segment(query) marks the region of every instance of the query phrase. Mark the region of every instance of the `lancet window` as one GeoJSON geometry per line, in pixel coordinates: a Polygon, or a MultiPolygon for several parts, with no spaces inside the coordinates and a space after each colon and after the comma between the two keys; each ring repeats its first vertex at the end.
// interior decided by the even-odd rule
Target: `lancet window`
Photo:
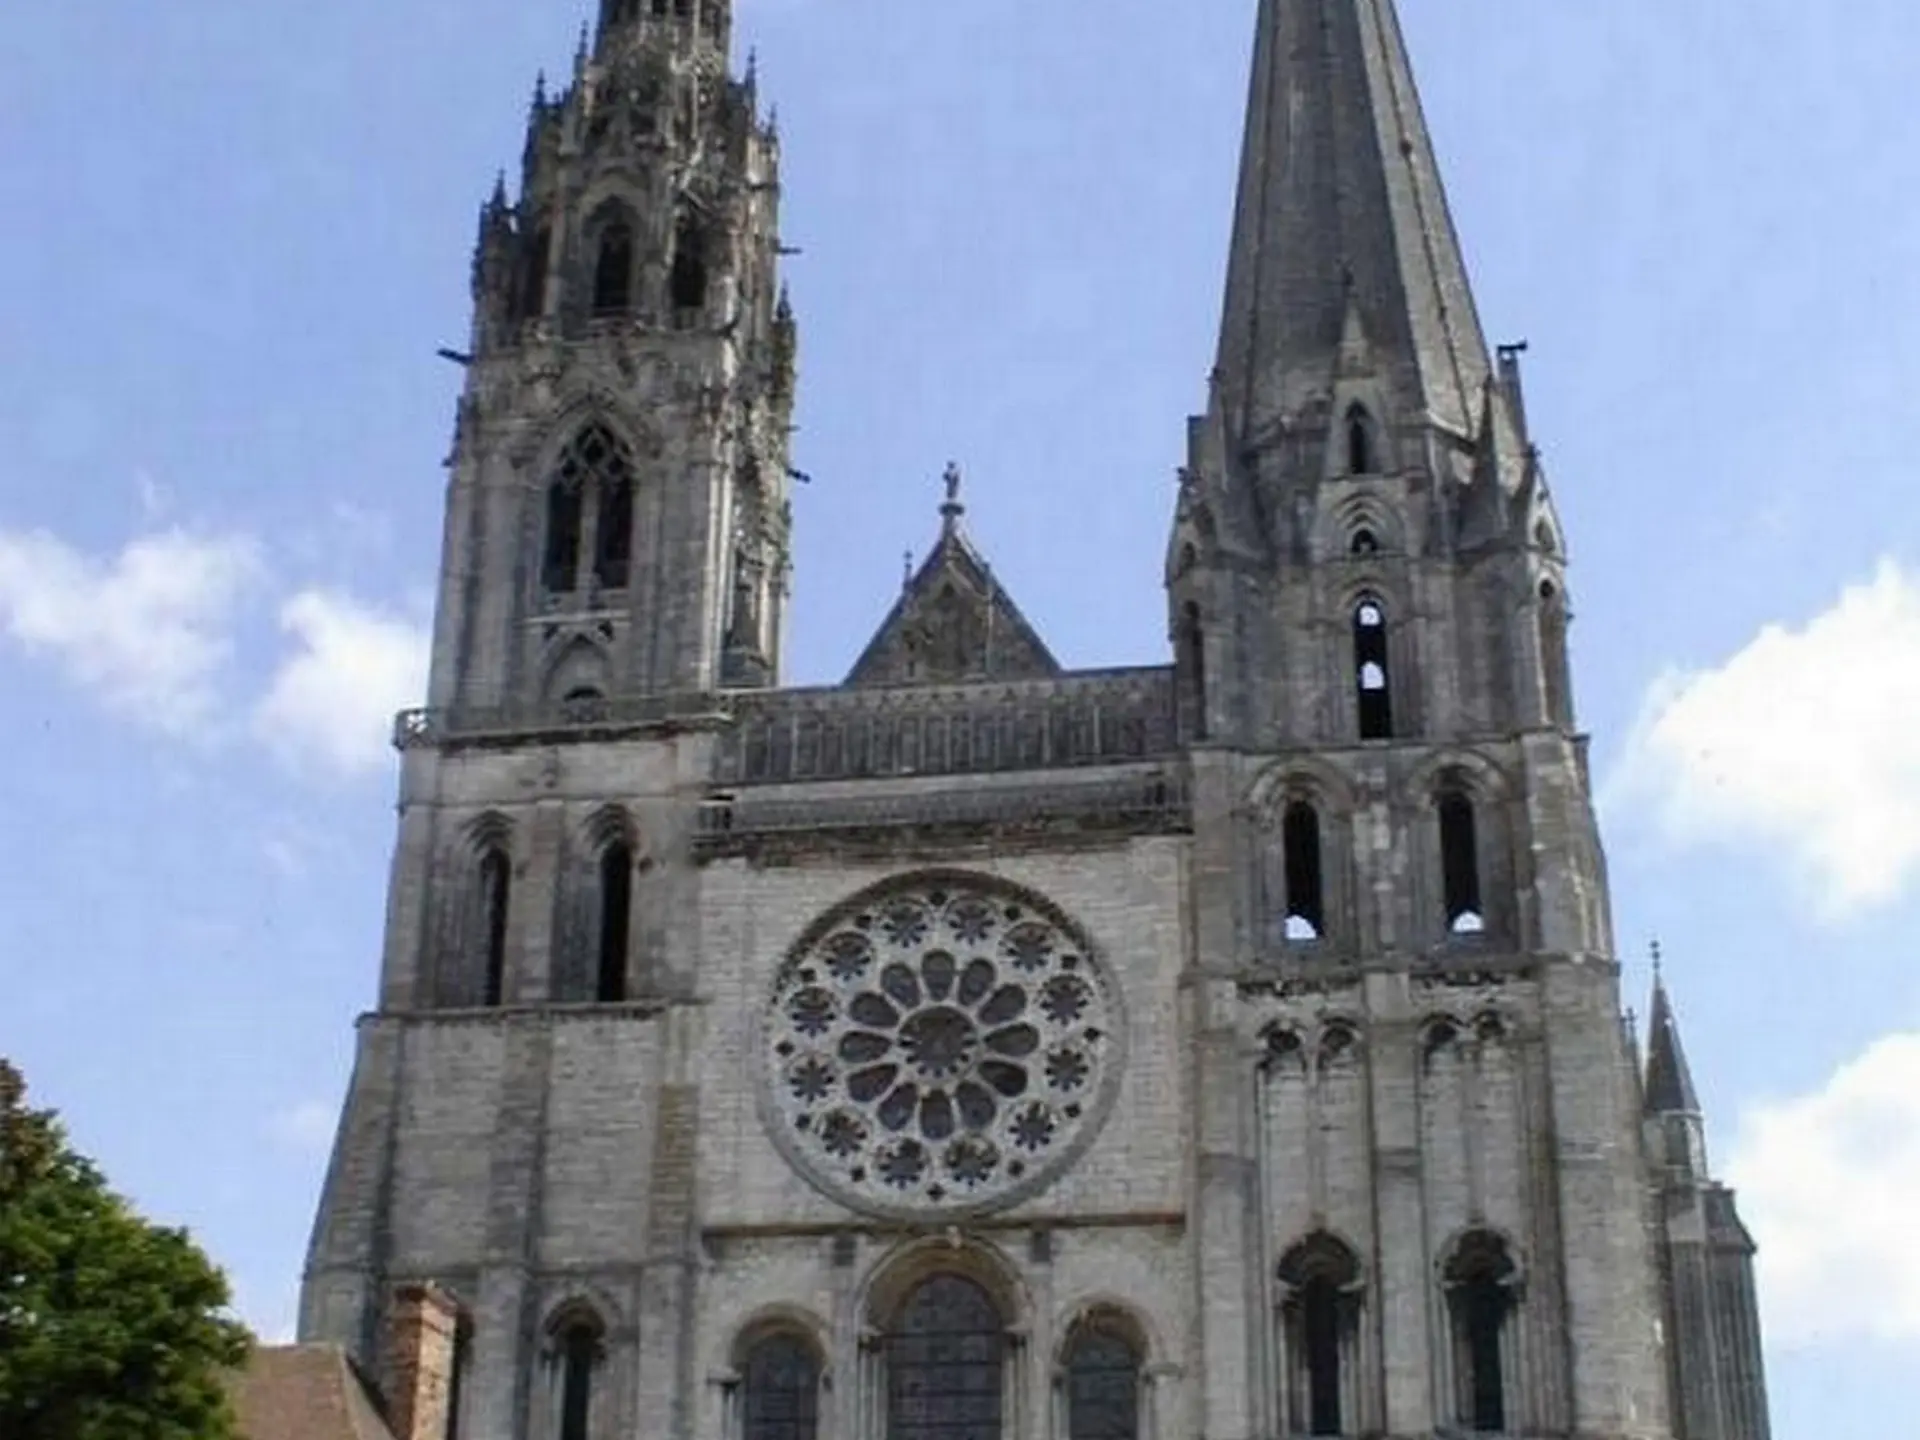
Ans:
{"type": "Polygon", "coordinates": [[[1360,476],[1379,473],[1379,452],[1377,428],[1372,415],[1364,405],[1355,402],[1347,411],[1345,419],[1347,472],[1351,475],[1360,476]]]}
{"type": "Polygon", "coordinates": [[[1361,1288],[1359,1263],[1351,1250],[1337,1239],[1321,1233],[1291,1248],[1277,1269],[1281,1285],[1282,1409],[1288,1435],[1336,1436],[1357,1433],[1361,1288]]]}
{"type": "Polygon", "coordinates": [[[1369,598],[1361,602],[1354,611],[1353,634],[1355,673],[1360,738],[1367,740],[1389,739],[1393,737],[1393,710],[1390,676],[1389,635],[1386,611],[1379,601],[1369,598]]]}
{"type": "Polygon", "coordinates": [[[1131,1335],[1108,1317],[1095,1317],[1076,1327],[1064,1354],[1067,1440],[1140,1440],[1143,1354],[1131,1335]]]}
{"type": "Polygon", "coordinates": [[[632,305],[635,261],[634,229],[622,214],[615,213],[604,218],[598,230],[592,288],[591,308],[594,316],[610,316],[626,312],[632,305]]]}
{"type": "Polygon", "coordinates": [[[1456,935],[1480,934],[1487,927],[1483,905],[1476,812],[1471,798],[1460,788],[1448,788],[1439,795],[1438,806],[1441,869],[1445,916],[1449,930],[1456,935]]]}
{"type": "Polygon", "coordinates": [[[958,1275],[935,1275],[920,1284],[903,1307],[887,1339],[887,1440],[1001,1440],[1003,1433],[1003,1373],[1007,1340],[1004,1321],[986,1290],[973,1281],[958,1275]]]}
{"type": "Polygon", "coordinates": [[[478,868],[478,915],[480,931],[481,1003],[488,1008],[498,1007],[504,1002],[508,940],[508,921],[511,881],[511,864],[504,850],[496,844],[488,847],[481,857],[478,868]]]}
{"type": "Polygon", "coordinates": [[[626,588],[632,551],[635,474],[630,450],[604,425],[595,424],[586,427],[568,444],[548,485],[542,578],[545,590],[552,595],[575,594],[588,574],[603,591],[626,588]]]}
{"type": "Polygon", "coordinates": [[[634,867],[633,849],[623,840],[616,840],[602,851],[599,866],[599,913],[596,999],[603,1004],[616,1004],[626,1001],[634,867]]]}
{"type": "Polygon", "coordinates": [[[592,1316],[577,1315],[568,1318],[555,1334],[553,1359],[557,1386],[557,1440],[591,1440],[597,1373],[603,1349],[603,1329],[592,1316]]]}
{"type": "Polygon", "coordinates": [[[1286,807],[1282,824],[1285,896],[1285,930],[1288,941],[1307,942],[1322,939],[1326,932],[1326,910],[1321,823],[1317,809],[1307,800],[1296,800],[1286,807]]]}
{"type": "Polygon", "coordinates": [[[801,1336],[781,1331],[757,1341],[746,1355],[742,1376],[742,1440],[817,1440],[822,1367],[814,1347],[801,1336]]]}
{"type": "Polygon", "coordinates": [[[1479,1433],[1504,1433],[1512,1416],[1510,1349],[1514,1334],[1518,1269],[1504,1241],[1494,1235],[1478,1231],[1463,1238],[1448,1263],[1444,1275],[1452,1343],[1455,1419],[1462,1428],[1479,1433]]]}

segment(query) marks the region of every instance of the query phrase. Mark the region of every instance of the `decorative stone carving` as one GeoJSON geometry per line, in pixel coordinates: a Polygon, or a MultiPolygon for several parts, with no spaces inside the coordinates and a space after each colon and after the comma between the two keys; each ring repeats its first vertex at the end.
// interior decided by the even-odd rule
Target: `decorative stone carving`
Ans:
{"type": "Polygon", "coordinates": [[[935,874],[892,883],[839,906],[814,925],[781,967],[764,1021],[762,1051],[765,1117],[779,1146],[814,1185],[857,1210],[919,1219],[979,1212],[1011,1204],[1050,1182],[1090,1142],[1109,1107],[1125,1042],[1120,996],[1082,932],[1045,900],[1004,882],[971,875],[935,874]]]}

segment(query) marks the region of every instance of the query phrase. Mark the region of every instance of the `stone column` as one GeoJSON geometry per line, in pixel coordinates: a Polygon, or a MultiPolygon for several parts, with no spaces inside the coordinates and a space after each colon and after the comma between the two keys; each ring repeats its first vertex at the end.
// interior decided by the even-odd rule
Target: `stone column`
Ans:
{"type": "Polygon", "coordinates": [[[1417,1102],[1419,1051],[1405,975],[1382,975],[1367,977],[1367,1008],[1372,1019],[1368,1054],[1373,1136],[1373,1164],[1378,1220],[1375,1272],[1386,1431],[1395,1434],[1422,1434],[1433,1430],[1429,1301],[1435,1287],[1425,1241],[1426,1225],[1417,1102]]]}

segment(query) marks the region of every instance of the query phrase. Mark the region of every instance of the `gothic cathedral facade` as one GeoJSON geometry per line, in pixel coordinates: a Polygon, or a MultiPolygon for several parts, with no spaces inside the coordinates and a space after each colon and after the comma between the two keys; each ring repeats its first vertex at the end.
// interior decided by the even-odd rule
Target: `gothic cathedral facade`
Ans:
{"type": "Polygon", "coordinates": [[[780,148],[748,78],[730,72],[731,0],[605,0],[565,90],[535,99],[517,194],[500,185],[480,215],[472,341],[452,458],[428,708],[402,718],[400,815],[378,1007],[367,1017],[304,1279],[302,1338],[340,1343],[409,1404],[408,1440],[1226,1440],[1481,1434],[1585,1440],[1767,1440],[1750,1240],[1707,1166],[1700,1109],[1663,990],[1644,1069],[1623,1014],[1605,871],[1568,669],[1566,540],[1526,423],[1517,354],[1487,349],[1391,0],[1262,0],[1220,349],[1180,486],[1165,575],[1173,663],[1117,672],[1063,669],[969,540],[953,475],[936,545],[841,686],[782,687],[798,327],[778,280],[780,148]]]}

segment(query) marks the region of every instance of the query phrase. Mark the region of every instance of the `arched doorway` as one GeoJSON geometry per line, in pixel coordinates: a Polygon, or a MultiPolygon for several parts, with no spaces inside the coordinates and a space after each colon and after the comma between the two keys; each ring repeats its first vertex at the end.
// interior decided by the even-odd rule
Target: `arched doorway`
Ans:
{"type": "Polygon", "coordinates": [[[976,1282],[955,1274],[936,1274],[922,1281],[907,1295],[886,1335],[886,1440],[1001,1440],[1004,1433],[1004,1376],[1007,1341],[1005,1320],[988,1292],[976,1282]]]}

